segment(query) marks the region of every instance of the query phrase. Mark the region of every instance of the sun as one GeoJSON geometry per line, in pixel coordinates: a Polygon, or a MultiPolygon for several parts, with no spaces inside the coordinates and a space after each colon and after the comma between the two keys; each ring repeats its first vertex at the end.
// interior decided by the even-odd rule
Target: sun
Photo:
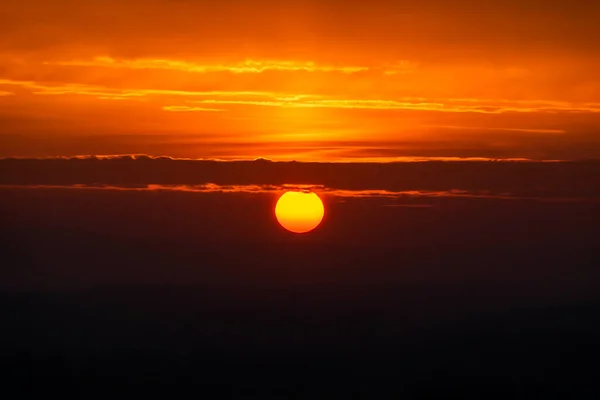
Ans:
{"type": "Polygon", "coordinates": [[[322,202],[318,195],[313,192],[305,191],[288,191],[281,196],[277,202],[275,209],[275,214],[278,221],[285,229],[294,233],[305,233],[313,230],[320,224],[324,216],[324,207],[322,202]]]}

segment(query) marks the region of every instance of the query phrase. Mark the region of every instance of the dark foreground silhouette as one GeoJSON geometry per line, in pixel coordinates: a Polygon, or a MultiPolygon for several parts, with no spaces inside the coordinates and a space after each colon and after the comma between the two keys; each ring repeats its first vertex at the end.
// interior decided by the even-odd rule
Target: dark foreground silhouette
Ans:
{"type": "Polygon", "coordinates": [[[557,393],[576,397],[597,392],[600,326],[599,212],[596,203],[560,203],[517,200],[442,198],[418,200],[429,207],[389,207],[389,200],[362,198],[326,199],[327,214],[322,227],[307,237],[287,234],[273,221],[271,195],[99,191],[68,189],[5,189],[2,193],[2,267],[0,271],[1,358],[3,385],[16,387],[21,395],[45,395],[55,390],[82,398],[105,398],[108,392],[127,397],[179,397],[187,393],[239,398],[380,398],[392,393],[407,398],[470,396],[477,398],[539,397],[557,393]]]}

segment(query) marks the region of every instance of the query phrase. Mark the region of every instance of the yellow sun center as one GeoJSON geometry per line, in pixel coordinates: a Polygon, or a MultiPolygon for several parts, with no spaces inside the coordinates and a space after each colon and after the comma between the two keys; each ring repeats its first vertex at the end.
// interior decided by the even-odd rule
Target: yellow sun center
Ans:
{"type": "Polygon", "coordinates": [[[279,199],[275,208],[275,212],[278,222],[286,229],[295,233],[303,233],[308,232],[316,228],[322,220],[324,215],[324,207],[320,198],[314,192],[290,191],[282,195],[279,199]]]}

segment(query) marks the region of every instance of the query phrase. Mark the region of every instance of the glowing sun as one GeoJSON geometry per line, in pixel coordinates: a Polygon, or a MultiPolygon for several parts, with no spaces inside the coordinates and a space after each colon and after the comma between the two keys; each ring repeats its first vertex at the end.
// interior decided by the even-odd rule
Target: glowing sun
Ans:
{"type": "Polygon", "coordinates": [[[289,231],[296,233],[306,233],[316,228],[322,220],[324,215],[324,207],[320,198],[314,192],[300,191],[288,191],[281,196],[277,202],[275,209],[275,214],[278,221],[283,227],[289,231]]]}

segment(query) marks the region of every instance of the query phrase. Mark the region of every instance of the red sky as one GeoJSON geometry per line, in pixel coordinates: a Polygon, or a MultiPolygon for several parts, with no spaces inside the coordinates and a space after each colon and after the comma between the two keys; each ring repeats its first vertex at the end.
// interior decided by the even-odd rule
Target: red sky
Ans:
{"type": "Polygon", "coordinates": [[[36,157],[93,154],[145,154],[197,158],[259,158],[310,160],[389,160],[398,157],[469,157],[559,159],[600,158],[600,30],[600,3],[576,0],[571,2],[438,0],[410,1],[297,1],[95,0],[24,0],[3,5],[0,14],[0,156],[36,157]]]}

